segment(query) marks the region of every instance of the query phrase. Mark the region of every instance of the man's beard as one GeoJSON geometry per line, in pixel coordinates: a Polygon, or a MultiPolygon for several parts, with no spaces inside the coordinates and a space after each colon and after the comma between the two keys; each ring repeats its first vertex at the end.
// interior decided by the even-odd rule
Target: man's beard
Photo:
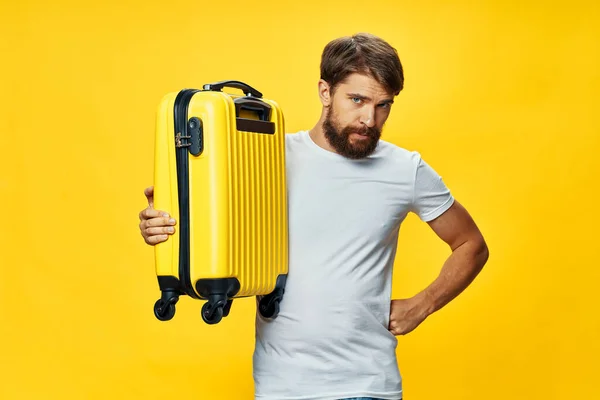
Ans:
{"type": "Polygon", "coordinates": [[[350,159],[362,159],[372,154],[376,150],[381,133],[377,128],[372,128],[364,125],[360,128],[347,126],[340,131],[337,127],[331,112],[328,112],[323,123],[323,128],[325,136],[329,143],[334,149],[339,154],[350,159]],[[366,134],[368,139],[357,140],[355,143],[351,143],[349,136],[353,133],[366,134]]]}

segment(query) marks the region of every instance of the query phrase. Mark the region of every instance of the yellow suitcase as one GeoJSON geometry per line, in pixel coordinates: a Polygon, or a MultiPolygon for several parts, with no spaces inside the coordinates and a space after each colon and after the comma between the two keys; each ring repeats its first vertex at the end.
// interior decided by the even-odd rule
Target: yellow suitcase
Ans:
{"type": "Polygon", "coordinates": [[[154,207],[167,212],[177,220],[175,231],[167,241],[155,245],[155,265],[161,296],[154,306],[155,317],[162,321],[171,320],[175,314],[175,305],[182,295],[205,301],[200,315],[207,324],[215,324],[229,314],[233,299],[252,296],[259,297],[259,311],[264,318],[276,318],[283,297],[288,269],[288,234],[284,115],[274,100],[264,98],[261,92],[240,81],[222,81],[205,85],[201,89],[186,89],[165,95],[158,106],[155,137],[154,207]],[[225,88],[240,89],[245,95],[224,92],[225,88]]]}

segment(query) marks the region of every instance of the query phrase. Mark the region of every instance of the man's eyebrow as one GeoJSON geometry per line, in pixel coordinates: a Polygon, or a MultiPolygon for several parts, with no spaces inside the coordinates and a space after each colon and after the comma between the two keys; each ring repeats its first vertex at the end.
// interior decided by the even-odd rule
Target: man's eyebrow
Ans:
{"type": "Polygon", "coordinates": [[[357,93],[347,93],[347,96],[351,98],[358,98],[364,100],[370,100],[372,99],[368,97],[357,93]]]}
{"type": "MultiPolygon", "coordinates": [[[[347,93],[347,96],[350,98],[358,98],[362,100],[366,100],[369,101],[373,100],[370,97],[366,96],[356,93],[347,93]]],[[[387,99],[380,102],[380,104],[385,104],[387,103],[392,104],[394,103],[394,99],[392,98],[388,99],[387,99]]]]}

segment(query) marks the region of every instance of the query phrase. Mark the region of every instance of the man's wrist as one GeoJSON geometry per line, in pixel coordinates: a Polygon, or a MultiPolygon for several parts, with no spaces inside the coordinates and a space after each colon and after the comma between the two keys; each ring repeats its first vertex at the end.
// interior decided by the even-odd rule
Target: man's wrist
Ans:
{"type": "Polygon", "coordinates": [[[424,319],[434,313],[436,309],[435,306],[435,302],[433,297],[427,289],[415,295],[414,298],[420,316],[424,319]]]}

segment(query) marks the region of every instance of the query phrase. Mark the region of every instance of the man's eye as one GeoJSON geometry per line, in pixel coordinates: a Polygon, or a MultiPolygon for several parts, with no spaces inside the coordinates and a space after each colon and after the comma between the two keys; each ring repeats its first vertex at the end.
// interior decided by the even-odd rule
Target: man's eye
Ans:
{"type": "Polygon", "coordinates": [[[352,101],[356,103],[358,103],[362,100],[359,98],[355,97],[351,99],[353,100],[352,101]]]}

